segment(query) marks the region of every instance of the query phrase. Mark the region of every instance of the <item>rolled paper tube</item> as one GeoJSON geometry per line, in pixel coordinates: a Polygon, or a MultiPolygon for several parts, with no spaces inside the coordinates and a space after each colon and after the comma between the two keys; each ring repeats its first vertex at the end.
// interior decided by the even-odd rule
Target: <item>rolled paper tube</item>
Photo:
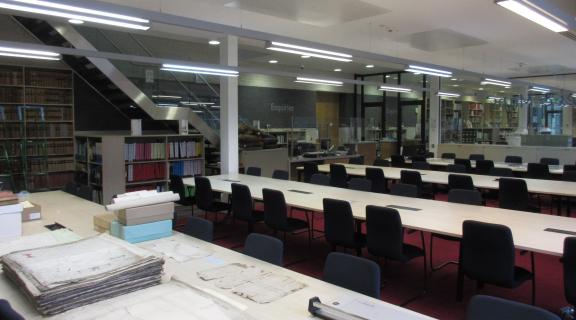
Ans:
{"type": "Polygon", "coordinates": [[[125,209],[144,206],[168,202],[174,202],[180,200],[180,195],[172,192],[162,192],[164,193],[159,193],[153,196],[149,196],[145,197],[124,200],[120,202],[107,205],[106,208],[107,211],[112,211],[125,209]]]}

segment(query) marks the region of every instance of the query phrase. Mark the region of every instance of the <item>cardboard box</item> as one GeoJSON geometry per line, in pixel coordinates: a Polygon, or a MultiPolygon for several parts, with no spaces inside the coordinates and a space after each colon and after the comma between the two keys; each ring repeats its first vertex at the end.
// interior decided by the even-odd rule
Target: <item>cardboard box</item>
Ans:
{"type": "Polygon", "coordinates": [[[19,204],[0,206],[0,239],[16,238],[22,235],[22,215],[23,205],[19,204]]]}
{"type": "Polygon", "coordinates": [[[119,238],[131,243],[136,243],[158,239],[168,237],[172,235],[172,220],[159,221],[151,223],[129,226],[125,226],[121,224],[115,219],[111,224],[110,233],[111,235],[119,238]]]}
{"type": "Polygon", "coordinates": [[[174,219],[174,202],[169,202],[165,203],[151,205],[120,210],[117,213],[118,219],[121,224],[126,226],[130,226],[150,223],[159,221],[170,220],[174,219]]]}
{"type": "Polygon", "coordinates": [[[21,203],[23,206],[22,217],[22,221],[25,222],[37,220],[41,220],[41,206],[30,202],[26,201],[21,203]]]}
{"type": "Polygon", "coordinates": [[[116,218],[116,216],[112,213],[105,213],[107,214],[103,214],[95,215],[93,218],[94,230],[101,233],[105,233],[110,231],[111,224],[116,218]]]}

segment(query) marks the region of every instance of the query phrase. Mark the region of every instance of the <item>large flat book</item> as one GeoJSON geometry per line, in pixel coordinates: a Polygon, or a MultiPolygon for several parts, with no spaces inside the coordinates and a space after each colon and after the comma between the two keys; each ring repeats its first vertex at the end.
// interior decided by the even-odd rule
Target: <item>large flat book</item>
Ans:
{"type": "Polygon", "coordinates": [[[167,202],[169,203],[164,203],[145,206],[125,209],[117,211],[118,220],[122,224],[126,226],[138,225],[143,224],[155,222],[159,221],[170,220],[174,219],[174,202],[167,202]]]}
{"type": "Polygon", "coordinates": [[[113,221],[111,224],[110,234],[131,243],[136,243],[153,240],[164,238],[172,235],[172,220],[166,220],[131,226],[126,226],[121,224],[117,221],[113,221]]]}

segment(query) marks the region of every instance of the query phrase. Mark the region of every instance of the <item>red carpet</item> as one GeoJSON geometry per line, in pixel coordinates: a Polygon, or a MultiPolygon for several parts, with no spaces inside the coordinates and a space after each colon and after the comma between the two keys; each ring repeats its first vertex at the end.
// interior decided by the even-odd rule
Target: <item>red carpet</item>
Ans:
{"type": "MultiPolygon", "coordinates": [[[[463,302],[459,303],[455,300],[457,265],[450,265],[438,271],[429,273],[429,282],[427,294],[404,307],[438,319],[464,319],[467,302],[475,292],[475,283],[469,279],[465,283],[465,293],[463,302]]],[[[422,258],[418,258],[405,265],[392,262],[386,267],[382,266],[382,278],[388,283],[382,290],[382,300],[398,305],[419,294],[422,288],[422,258]]],[[[308,249],[306,232],[298,235],[288,235],[285,250],[284,264],[290,269],[317,278],[321,278],[324,260],[329,252],[330,248],[323,238],[314,240],[312,250],[308,249]]],[[[567,304],[564,298],[562,269],[558,258],[546,255],[536,254],[537,306],[541,307],[556,313],[567,304]]],[[[230,248],[234,247],[240,250],[247,233],[247,225],[238,221],[235,226],[228,224],[216,226],[215,238],[224,238],[214,241],[219,245],[230,248]]],[[[527,282],[517,289],[504,289],[487,285],[479,292],[530,304],[531,283],[527,282]]],[[[436,265],[448,260],[456,260],[458,255],[458,243],[434,239],[434,257],[436,265]]],[[[530,270],[530,254],[522,255],[517,254],[516,264],[530,270]]],[[[418,232],[406,234],[406,241],[420,246],[420,236],[418,232]]],[[[270,234],[269,230],[261,223],[255,226],[254,232],[270,234]]],[[[315,227],[322,226],[322,216],[316,213],[315,227]]],[[[547,215],[550,211],[549,202],[543,201],[543,210],[547,215]]],[[[425,234],[427,254],[429,254],[430,234],[425,234]]],[[[437,200],[446,200],[446,194],[437,194],[437,200]]],[[[305,218],[302,212],[295,211],[295,217],[305,218]]],[[[487,200],[489,206],[498,205],[494,200],[487,200]]],[[[370,257],[365,251],[363,257],[370,257]]]]}

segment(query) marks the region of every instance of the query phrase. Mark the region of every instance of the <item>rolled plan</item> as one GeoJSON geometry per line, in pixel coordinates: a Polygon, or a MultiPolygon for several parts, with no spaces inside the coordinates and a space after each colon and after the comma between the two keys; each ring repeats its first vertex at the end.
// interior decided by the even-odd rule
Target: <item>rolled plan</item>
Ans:
{"type": "Polygon", "coordinates": [[[125,209],[144,206],[168,202],[174,202],[180,200],[180,196],[170,191],[164,192],[137,197],[126,197],[121,200],[114,203],[106,206],[106,211],[112,211],[125,209]]]}

